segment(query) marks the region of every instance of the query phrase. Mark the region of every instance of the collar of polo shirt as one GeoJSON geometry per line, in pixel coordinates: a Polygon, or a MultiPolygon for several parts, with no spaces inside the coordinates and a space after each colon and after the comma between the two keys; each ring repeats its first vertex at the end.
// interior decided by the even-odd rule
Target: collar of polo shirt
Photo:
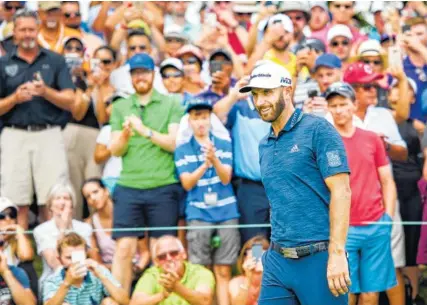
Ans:
{"type": "MultiPolygon", "coordinates": [[[[296,109],[284,127],[279,133],[277,139],[282,133],[287,132],[288,132],[291,130],[300,122],[303,117],[304,113],[303,113],[302,109],[296,109]]],[[[270,127],[270,130],[269,139],[274,138],[276,138],[272,127],[270,127]]]]}
{"type": "MultiPolygon", "coordinates": [[[[161,98],[160,94],[157,90],[153,88],[149,103],[146,105],[144,107],[149,105],[150,103],[155,102],[161,102],[161,98]]],[[[142,106],[139,101],[138,96],[136,93],[131,96],[131,100],[134,107],[139,108],[142,106]]]]}

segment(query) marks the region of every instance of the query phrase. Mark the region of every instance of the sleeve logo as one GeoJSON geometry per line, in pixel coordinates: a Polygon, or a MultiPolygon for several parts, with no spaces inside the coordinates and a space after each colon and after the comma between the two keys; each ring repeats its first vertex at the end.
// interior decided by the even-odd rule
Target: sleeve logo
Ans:
{"type": "Polygon", "coordinates": [[[338,167],[342,165],[342,162],[338,151],[330,151],[326,153],[328,164],[329,167],[338,167]]]}

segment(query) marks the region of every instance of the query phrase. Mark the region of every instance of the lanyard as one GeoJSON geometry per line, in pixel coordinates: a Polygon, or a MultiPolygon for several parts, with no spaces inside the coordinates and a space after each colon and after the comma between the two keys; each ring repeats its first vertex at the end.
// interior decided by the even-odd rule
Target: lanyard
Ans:
{"type": "Polygon", "coordinates": [[[64,30],[64,26],[60,25],[60,31],[58,39],[54,48],[52,50],[50,44],[47,42],[41,33],[38,34],[38,39],[43,48],[54,51],[58,52],[63,42],[64,30]]]}

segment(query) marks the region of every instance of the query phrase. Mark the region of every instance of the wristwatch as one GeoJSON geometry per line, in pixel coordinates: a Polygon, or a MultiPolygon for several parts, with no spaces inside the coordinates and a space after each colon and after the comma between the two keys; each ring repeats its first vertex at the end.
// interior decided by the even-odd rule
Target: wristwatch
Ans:
{"type": "Polygon", "coordinates": [[[147,136],[148,139],[151,139],[153,135],[153,131],[150,129],[148,129],[147,136]]]}

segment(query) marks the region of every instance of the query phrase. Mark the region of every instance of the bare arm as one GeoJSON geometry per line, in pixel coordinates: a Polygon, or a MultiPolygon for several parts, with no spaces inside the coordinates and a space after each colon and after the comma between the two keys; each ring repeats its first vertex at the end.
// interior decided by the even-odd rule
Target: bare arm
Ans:
{"type": "Polygon", "coordinates": [[[96,144],[94,155],[94,159],[97,164],[104,164],[111,156],[111,151],[103,144],[96,144]]]}
{"type": "MultiPolygon", "coordinates": [[[[168,126],[168,132],[167,134],[163,134],[156,131],[152,130],[152,135],[150,139],[152,143],[158,146],[164,150],[170,152],[174,152],[176,147],[176,138],[179,126],[179,124],[173,123],[168,126]]],[[[148,129],[143,127],[142,129],[137,129],[138,132],[141,136],[148,137],[148,129]]]]}
{"type": "Polygon", "coordinates": [[[256,46],[255,50],[250,57],[248,61],[247,65],[245,69],[245,74],[250,74],[254,67],[257,61],[261,60],[264,56],[267,51],[271,48],[271,45],[265,41],[265,38],[260,44],[256,46]]]}
{"type": "Polygon", "coordinates": [[[149,295],[143,292],[135,292],[132,297],[129,305],[155,305],[166,299],[165,293],[161,292],[153,295],[149,295]]]}
{"type": "Polygon", "coordinates": [[[219,178],[220,178],[222,184],[225,185],[229,184],[231,180],[232,176],[232,167],[228,165],[224,164],[223,165],[218,157],[215,157],[214,162],[213,160],[213,165],[215,168],[219,178]]]}
{"type": "Polygon", "coordinates": [[[3,99],[0,99],[0,115],[3,115],[10,111],[17,103],[17,101],[15,93],[14,93],[3,99]]]}
{"type": "Polygon", "coordinates": [[[58,255],[56,250],[54,249],[47,249],[43,251],[42,251],[41,255],[46,261],[50,268],[51,268],[54,270],[61,266],[62,266],[59,260],[58,259],[58,255]]]}
{"type": "Polygon", "coordinates": [[[62,305],[64,302],[65,298],[68,293],[70,285],[64,282],[59,286],[59,288],[53,297],[47,300],[44,304],[45,305],[62,305]]]}
{"type": "Polygon", "coordinates": [[[399,145],[393,144],[389,144],[388,154],[392,160],[397,161],[406,161],[408,157],[408,151],[406,147],[399,145]]]}
{"type": "MultiPolygon", "coordinates": [[[[242,281],[240,278],[235,278],[230,281],[229,286],[229,294],[230,304],[232,305],[236,305],[247,304],[248,296],[248,289],[244,289],[241,287],[245,282],[249,282],[245,277],[242,281]]],[[[246,283],[246,287],[249,287],[249,283],[246,283]]]]}
{"type": "Polygon", "coordinates": [[[17,248],[17,257],[18,257],[20,261],[24,262],[25,261],[29,261],[33,260],[34,256],[34,251],[32,245],[30,241],[25,234],[24,234],[22,229],[18,229],[16,234],[17,248]]]}
{"type": "Polygon", "coordinates": [[[334,175],[325,179],[325,182],[331,194],[331,198],[329,210],[330,220],[330,236],[329,253],[335,253],[340,254],[345,253],[345,246],[346,242],[350,216],[351,194],[349,174],[345,173],[334,175]]]}
{"type": "Polygon", "coordinates": [[[121,130],[123,131],[113,131],[112,133],[112,137],[110,150],[112,155],[118,157],[122,157],[127,151],[128,147],[128,143],[130,136],[126,130],[121,130]]]}
{"type": "Polygon", "coordinates": [[[209,166],[205,163],[202,164],[202,165],[197,168],[194,172],[190,173],[184,173],[180,175],[180,180],[184,189],[187,191],[189,191],[194,188],[197,184],[197,183],[203,176],[207,170],[209,166]]]}
{"type": "Polygon", "coordinates": [[[105,288],[108,292],[113,300],[120,304],[129,304],[129,299],[128,294],[125,290],[124,288],[115,286],[106,276],[100,274],[99,278],[104,286],[105,288]]]}
{"type": "Polygon", "coordinates": [[[397,193],[395,183],[393,178],[391,166],[386,164],[385,166],[379,167],[378,170],[381,186],[384,205],[387,214],[394,218],[394,216],[397,198],[397,193]]]}
{"type": "Polygon", "coordinates": [[[14,276],[12,272],[8,269],[2,274],[3,278],[11,292],[14,304],[19,305],[36,305],[36,299],[31,290],[29,289],[25,289],[21,284],[14,276]]]}
{"type": "Polygon", "coordinates": [[[398,80],[399,97],[395,106],[395,111],[393,111],[393,115],[398,125],[399,124],[405,121],[409,118],[410,110],[410,102],[408,93],[409,87],[408,81],[406,76],[403,70],[395,72],[391,74],[398,80]]]}
{"type": "Polygon", "coordinates": [[[75,94],[74,90],[70,89],[66,89],[58,91],[58,90],[46,86],[45,91],[42,97],[49,101],[51,103],[60,108],[68,111],[72,111],[73,106],[75,98],[75,94]]]}
{"type": "Polygon", "coordinates": [[[105,25],[108,17],[108,13],[111,6],[111,2],[109,1],[102,1],[101,6],[101,8],[97,16],[92,25],[92,29],[96,32],[100,32],[103,33],[105,29],[105,25]]]}
{"type": "Polygon", "coordinates": [[[127,37],[127,30],[121,27],[119,27],[113,31],[112,37],[110,43],[110,45],[114,50],[119,51],[120,49],[121,44],[127,37]]]}
{"type": "MultiPolygon", "coordinates": [[[[90,98],[88,101],[84,95],[85,94],[81,89],[77,89],[76,92],[75,98],[76,96],[76,98],[71,111],[74,119],[78,121],[82,120],[86,114],[89,108],[90,102],[90,98]]],[[[90,97],[90,95],[86,93],[86,96],[90,97]]]]}
{"type": "Polygon", "coordinates": [[[213,297],[213,294],[211,288],[207,286],[203,285],[201,285],[194,290],[192,290],[186,287],[181,283],[177,281],[174,292],[181,296],[183,298],[189,303],[193,305],[211,305],[213,297]]]}

